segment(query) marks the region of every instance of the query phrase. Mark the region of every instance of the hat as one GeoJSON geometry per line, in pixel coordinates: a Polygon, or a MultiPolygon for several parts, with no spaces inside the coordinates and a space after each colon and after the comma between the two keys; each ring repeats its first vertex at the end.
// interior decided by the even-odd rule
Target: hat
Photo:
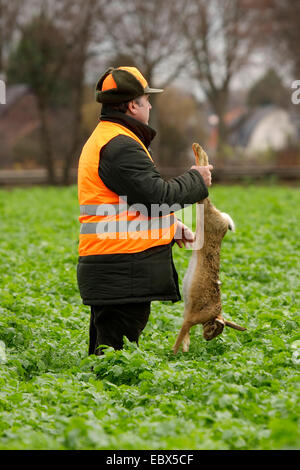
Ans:
{"type": "Polygon", "coordinates": [[[129,101],[145,94],[158,93],[162,92],[162,89],[149,88],[148,84],[146,80],[136,67],[120,67],[116,68],[110,67],[100,78],[96,86],[96,101],[103,103],[120,103],[129,101]]]}

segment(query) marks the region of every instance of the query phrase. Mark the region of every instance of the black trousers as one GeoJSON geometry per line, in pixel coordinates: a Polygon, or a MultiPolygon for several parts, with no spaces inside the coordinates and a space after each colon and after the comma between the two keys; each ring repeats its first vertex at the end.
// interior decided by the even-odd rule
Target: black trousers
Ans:
{"type": "Polygon", "coordinates": [[[91,306],[91,310],[89,334],[89,355],[93,354],[100,355],[104,353],[99,345],[105,345],[110,346],[117,350],[123,348],[123,336],[127,337],[129,341],[138,343],[139,336],[147,324],[150,313],[151,302],[146,302],[142,303],[137,303],[118,305],[96,306],[91,306]]]}

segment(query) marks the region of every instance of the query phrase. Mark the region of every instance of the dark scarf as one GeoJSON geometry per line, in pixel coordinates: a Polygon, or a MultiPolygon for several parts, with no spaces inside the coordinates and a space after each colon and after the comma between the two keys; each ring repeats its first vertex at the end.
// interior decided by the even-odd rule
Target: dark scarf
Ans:
{"type": "Polygon", "coordinates": [[[124,113],[117,111],[107,111],[103,110],[100,117],[100,121],[108,121],[116,123],[124,126],[130,130],[142,141],[144,145],[148,148],[151,142],[154,138],[157,132],[149,126],[124,113]]]}

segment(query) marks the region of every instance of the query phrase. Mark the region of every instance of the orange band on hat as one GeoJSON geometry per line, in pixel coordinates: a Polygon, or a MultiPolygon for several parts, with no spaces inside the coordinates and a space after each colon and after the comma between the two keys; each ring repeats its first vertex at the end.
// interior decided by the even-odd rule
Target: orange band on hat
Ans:
{"type": "Polygon", "coordinates": [[[130,73],[135,76],[135,77],[142,85],[144,89],[148,86],[148,83],[141,73],[140,73],[138,69],[134,67],[120,66],[122,67],[118,67],[118,69],[124,70],[130,73]]]}
{"type": "Polygon", "coordinates": [[[102,91],[104,91],[112,89],[117,89],[117,85],[111,73],[104,79],[102,86],[102,91]]]}

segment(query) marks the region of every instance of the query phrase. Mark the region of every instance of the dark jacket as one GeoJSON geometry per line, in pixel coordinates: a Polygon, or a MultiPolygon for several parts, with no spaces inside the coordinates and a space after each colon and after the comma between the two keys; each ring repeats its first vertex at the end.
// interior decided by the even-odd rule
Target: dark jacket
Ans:
{"type": "MultiPolygon", "coordinates": [[[[172,257],[172,248],[173,243],[152,248],[139,253],[123,254],[96,255],[79,257],[77,271],[78,284],[83,303],[87,305],[100,305],[142,302],[156,300],[170,300],[175,302],[181,299],[178,284],[178,278],[172,257]]],[[[163,179],[155,166],[139,143],[130,137],[119,135],[111,140],[101,151],[98,172],[101,179],[108,188],[120,196],[126,196],[128,205],[137,203],[144,204],[150,212],[151,204],[166,204],[170,206],[177,203],[182,206],[200,201],[208,196],[208,192],[202,177],[196,170],[190,170],[180,176],[167,181],[163,179]]],[[[112,121],[123,125],[135,133],[148,149],[156,133],[152,128],[120,112],[113,112],[108,114],[102,113],[101,120],[112,121]]]]}

